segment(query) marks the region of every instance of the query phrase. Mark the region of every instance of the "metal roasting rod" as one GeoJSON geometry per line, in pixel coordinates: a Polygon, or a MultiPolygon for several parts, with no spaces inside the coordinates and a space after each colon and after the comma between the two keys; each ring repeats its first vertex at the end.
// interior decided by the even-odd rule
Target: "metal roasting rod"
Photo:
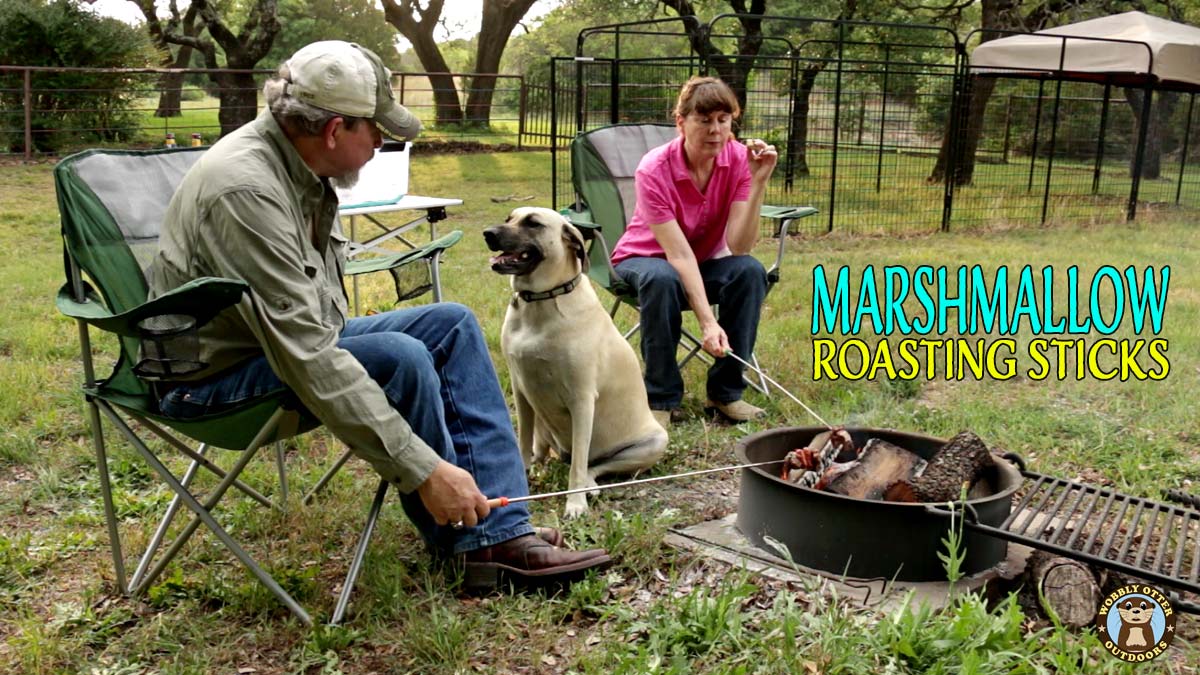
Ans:
{"type": "MultiPolygon", "coordinates": [[[[491,509],[514,503],[538,500],[641,484],[701,475],[711,473],[749,468],[781,463],[787,457],[777,460],[729,466],[650,478],[633,480],[590,487],[573,489],[512,498],[502,496],[489,499],[488,504],[491,509]]],[[[726,351],[725,355],[731,357],[753,371],[799,405],[826,428],[834,428],[802,401],[759,368],[739,357],[731,351],[726,351]]]]}
{"type": "Polygon", "coordinates": [[[743,464],[693,471],[682,473],[594,486],[511,498],[507,497],[497,497],[488,500],[489,508],[496,508],[520,502],[533,501],[581,493],[624,487],[725,471],[729,471],[781,463],[787,457],[776,460],[743,464]]]}
{"type": "Polygon", "coordinates": [[[832,429],[831,425],[798,398],[772,378],[767,375],[759,368],[741,358],[731,351],[725,351],[726,356],[731,357],[753,371],[770,384],[774,385],[776,388],[800,406],[825,427],[832,429]]]}

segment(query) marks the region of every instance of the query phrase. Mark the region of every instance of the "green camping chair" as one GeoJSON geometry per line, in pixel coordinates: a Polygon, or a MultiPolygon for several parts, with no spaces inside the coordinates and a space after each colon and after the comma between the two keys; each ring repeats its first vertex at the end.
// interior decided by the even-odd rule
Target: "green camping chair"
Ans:
{"type": "MultiPolygon", "coordinates": [[[[634,179],[637,167],[645,153],[672,140],[679,134],[675,125],[638,123],[610,125],[580,134],[572,140],[570,151],[572,181],[577,197],[576,207],[563,212],[593,242],[589,250],[589,277],[615,297],[609,315],[614,317],[622,304],[638,309],[636,291],[621,279],[611,263],[612,250],[633,214],[636,198],[634,179]]],[[[814,207],[784,207],[763,205],[761,215],[774,222],[773,232],[779,241],[775,261],[767,271],[768,292],[780,279],[787,235],[793,222],[818,213],[814,207]]],[[[709,361],[699,338],[684,327],[681,339],[687,351],[679,361],[681,367],[694,357],[709,361]]],[[[769,394],[767,384],[760,374],[757,378],[747,377],[747,382],[762,393],[769,394]]],[[[637,332],[640,324],[636,324],[624,334],[627,339],[637,332]]],[[[753,364],[758,367],[757,359],[752,356],[753,364]]]]}
{"type": "MultiPolygon", "coordinates": [[[[309,615],[214,519],[211,512],[232,486],[266,506],[280,509],[287,498],[287,480],[281,441],[319,426],[318,420],[303,414],[294,398],[281,393],[252,400],[224,413],[186,420],[170,418],[158,411],[158,384],[204,367],[193,360],[164,358],[164,353],[179,354],[192,345],[198,354],[195,331],[224,309],[236,304],[249,289],[243,281],[215,278],[197,279],[149,302],[144,270],[153,259],[164,212],[181,179],[205,149],[199,147],[148,151],[89,150],[63,159],[54,169],[67,280],[56,297],[60,312],[78,321],[84,378],[83,393],[88,407],[116,581],[123,594],[139,595],[149,588],[202,523],[305,625],[313,623],[309,615]],[[101,417],[106,418],[175,494],[131,577],[127,577],[105,449],[101,417]],[[238,479],[242,471],[261,447],[275,442],[281,501],[275,502],[238,479]],[[91,351],[90,328],[118,336],[119,354],[111,373],[97,378],[91,351]],[[132,420],[192,461],[181,478],[174,475],[152,448],[137,435],[132,420]],[[181,505],[196,514],[155,562],[155,558],[181,505]],[[213,473],[221,480],[202,501],[188,490],[200,468],[213,473]],[[232,467],[224,471],[208,458],[210,447],[241,451],[232,467]],[[187,439],[200,443],[193,450],[187,439]]],[[[462,236],[459,231],[417,249],[362,261],[354,272],[397,270],[416,264],[431,265],[462,236]]],[[[388,485],[380,482],[331,622],[341,622],[388,485]]],[[[345,460],[344,456],[319,482],[315,492],[345,460]]],[[[396,274],[398,295],[409,294],[398,282],[405,274],[396,274]]],[[[428,280],[417,282],[428,290],[428,280]]]]}

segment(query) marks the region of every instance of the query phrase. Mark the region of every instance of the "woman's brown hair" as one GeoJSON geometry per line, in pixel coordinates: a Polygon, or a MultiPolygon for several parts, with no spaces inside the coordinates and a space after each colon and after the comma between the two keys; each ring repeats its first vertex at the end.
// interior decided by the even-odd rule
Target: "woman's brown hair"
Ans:
{"type": "Polygon", "coordinates": [[[736,96],[728,85],[718,78],[710,77],[693,76],[681,88],[673,113],[683,117],[695,112],[705,115],[720,111],[730,113],[736,120],[740,114],[740,108],[736,96]]]}

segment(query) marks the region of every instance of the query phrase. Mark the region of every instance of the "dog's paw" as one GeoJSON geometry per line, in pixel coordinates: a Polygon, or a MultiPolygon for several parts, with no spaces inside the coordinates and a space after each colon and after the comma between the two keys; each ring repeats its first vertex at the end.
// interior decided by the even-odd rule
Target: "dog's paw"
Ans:
{"type": "Polygon", "coordinates": [[[588,511],[588,505],[584,494],[576,494],[568,497],[565,510],[565,516],[569,519],[584,516],[588,511]]]}
{"type": "Polygon", "coordinates": [[[600,495],[600,490],[595,476],[589,472],[586,480],[581,487],[590,490],[584,494],[589,497],[595,498],[600,495]]]}

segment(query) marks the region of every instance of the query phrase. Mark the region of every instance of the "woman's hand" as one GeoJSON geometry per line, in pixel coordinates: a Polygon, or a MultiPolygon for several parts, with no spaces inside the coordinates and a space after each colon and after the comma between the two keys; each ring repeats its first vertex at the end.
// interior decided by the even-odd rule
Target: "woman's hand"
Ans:
{"type": "Polygon", "coordinates": [[[705,351],[715,357],[723,357],[730,349],[727,336],[721,326],[714,321],[702,327],[702,346],[705,351]]]}
{"type": "Polygon", "coordinates": [[[771,177],[778,160],[778,154],[775,147],[760,139],[749,139],[744,143],[748,150],[749,167],[753,181],[764,183],[771,177]]]}

